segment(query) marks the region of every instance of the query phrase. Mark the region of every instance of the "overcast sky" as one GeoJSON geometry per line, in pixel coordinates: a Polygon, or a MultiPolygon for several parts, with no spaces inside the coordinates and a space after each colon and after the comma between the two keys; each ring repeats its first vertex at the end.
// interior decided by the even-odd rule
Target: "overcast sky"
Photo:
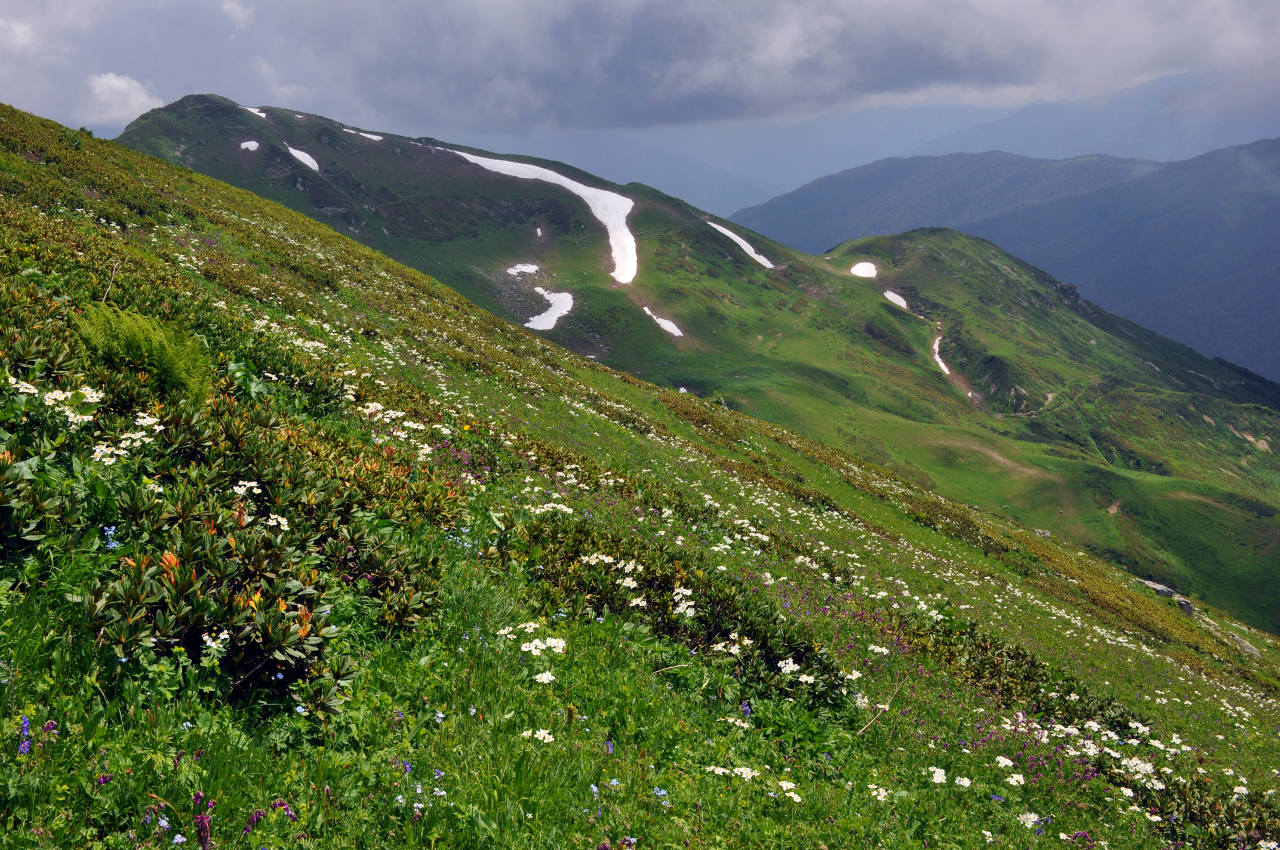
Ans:
{"type": "Polygon", "coordinates": [[[566,126],[641,126],[737,118],[789,119],[882,102],[1008,104],[1088,97],[1182,70],[1225,72],[1230,96],[1243,100],[1274,95],[1280,85],[1275,67],[1280,5],[1272,0],[794,0],[460,0],[361,2],[346,0],[57,0],[0,0],[0,99],[72,125],[120,126],[146,109],[197,91],[220,93],[244,103],[290,106],[386,129],[425,133],[442,129],[492,129],[534,124],[566,126]]]}
{"type": "Polygon", "coordinates": [[[138,114],[193,92],[219,93],[247,105],[285,105],[375,129],[461,140],[482,133],[702,126],[800,123],[884,105],[956,104],[1002,106],[1094,97],[1171,74],[1193,71],[1215,81],[1179,108],[1248,113],[1280,104],[1280,76],[1275,69],[1276,42],[1280,40],[1280,3],[1275,0],[691,0],[216,0],[0,0],[0,101],[111,137],[138,114]]]}

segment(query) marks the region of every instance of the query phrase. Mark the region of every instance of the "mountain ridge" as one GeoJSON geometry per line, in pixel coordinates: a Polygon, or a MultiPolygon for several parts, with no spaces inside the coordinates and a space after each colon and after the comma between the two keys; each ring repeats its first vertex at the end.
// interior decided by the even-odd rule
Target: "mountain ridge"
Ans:
{"type": "Polygon", "coordinates": [[[1280,473],[1270,452],[1280,391],[1269,382],[1209,360],[1083,302],[1077,292],[983,241],[942,230],[843,244],[826,257],[808,256],[728,224],[769,266],[708,224],[723,221],[642,185],[617,186],[556,163],[509,156],[626,197],[634,205],[625,221],[637,244],[637,274],[629,284],[617,281],[607,233],[580,198],[550,183],[501,175],[455,157],[440,140],[365,139],[339,122],[268,107],[262,119],[230,101],[195,100],[189,106],[210,107],[232,123],[188,122],[177,105],[147,114],[125,136],[193,165],[287,203],[443,280],[476,303],[519,325],[546,311],[551,292],[572,295],[572,306],[542,335],[613,368],[720,402],[858,452],[959,500],[1010,515],[1123,561],[1139,574],[1217,599],[1265,624],[1280,607],[1265,576],[1273,565],[1267,549],[1280,473]],[[1198,529],[1183,529],[1186,504],[1166,494],[1185,490],[1249,544],[1245,560],[1198,529]],[[355,221],[326,209],[326,174],[368,202],[355,221]],[[260,151],[241,157],[241,135],[274,132],[283,173],[266,175],[260,151]],[[1039,473],[993,483],[979,458],[990,457],[1039,473]],[[319,175],[287,152],[287,146],[308,150],[320,163],[319,175]],[[869,262],[878,276],[864,279],[850,271],[869,262]],[[1240,499],[1263,508],[1239,513],[1240,499]]]}
{"type": "MultiPolygon", "coordinates": [[[[1267,223],[1280,213],[1280,140],[1268,139],[1214,151],[1187,160],[1140,167],[1130,178],[1096,173],[1093,187],[1080,185],[1058,197],[1038,196],[1025,185],[988,181],[976,191],[991,208],[976,212],[963,204],[989,171],[1014,161],[1001,154],[962,155],[884,162],[824,178],[757,207],[735,213],[734,220],[810,251],[853,236],[897,231],[905,221],[898,211],[910,208],[912,226],[953,226],[987,239],[1079,286],[1089,299],[1212,355],[1237,362],[1273,379],[1280,375],[1280,350],[1270,344],[1277,308],[1275,299],[1266,297],[1269,282],[1280,272],[1280,256],[1266,235],[1267,223]],[[872,183],[872,174],[880,179],[875,193],[861,190],[872,183]]],[[[1033,171],[1042,175],[1090,160],[1034,160],[1033,171]]]]}

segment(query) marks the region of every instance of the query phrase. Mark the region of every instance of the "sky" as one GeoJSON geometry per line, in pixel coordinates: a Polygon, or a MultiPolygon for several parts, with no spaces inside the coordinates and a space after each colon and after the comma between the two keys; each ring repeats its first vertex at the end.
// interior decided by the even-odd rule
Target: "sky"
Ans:
{"type": "MultiPolygon", "coordinates": [[[[1204,125],[1255,126],[1264,115],[1280,135],[1280,76],[1272,59],[1280,29],[1280,4],[1271,0],[711,0],[384,0],[205,0],[0,0],[0,101],[111,137],[142,112],[192,93],[217,93],[247,105],[284,105],[377,130],[465,141],[486,139],[533,153],[600,149],[602,143],[634,151],[619,170],[724,168],[715,151],[755,132],[785,146],[803,133],[845,134],[851,151],[843,158],[904,152],[1031,104],[1087,102],[1172,76],[1197,81],[1164,98],[1161,108],[1204,125]]],[[[725,179],[747,182],[752,168],[761,192],[793,178],[771,172],[756,152],[754,163],[725,168],[725,179]]]]}

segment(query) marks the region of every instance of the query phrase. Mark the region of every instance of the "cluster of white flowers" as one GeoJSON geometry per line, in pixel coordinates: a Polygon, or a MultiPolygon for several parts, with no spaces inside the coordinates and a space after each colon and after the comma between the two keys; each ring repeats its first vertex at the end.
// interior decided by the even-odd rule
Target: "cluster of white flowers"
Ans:
{"type": "Polygon", "coordinates": [[[535,731],[530,729],[526,729],[521,733],[523,738],[534,738],[544,743],[552,743],[555,739],[548,729],[540,729],[535,731]]]}
{"type": "MultiPolygon", "coordinates": [[[[165,429],[157,418],[140,412],[135,417],[135,430],[126,432],[119,437],[116,444],[100,443],[93,448],[92,460],[108,466],[113,465],[116,461],[127,457],[131,451],[154,441],[154,435],[165,429]]],[[[101,393],[96,396],[101,399],[101,393]]]]}
{"type": "Polygon", "coordinates": [[[792,658],[788,657],[779,663],[779,669],[782,674],[787,675],[797,672],[800,668],[799,666],[792,658]]]}
{"type": "Polygon", "coordinates": [[[574,512],[573,508],[558,502],[553,501],[538,505],[528,507],[529,512],[534,515],[539,515],[553,511],[568,515],[572,515],[574,512]]]}
{"type": "Polygon", "coordinates": [[[724,652],[736,656],[740,655],[743,649],[752,645],[753,641],[749,638],[744,636],[740,636],[736,631],[730,634],[728,641],[722,641],[712,645],[711,650],[717,652],[724,652]]]}
{"type": "Polygon", "coordinates": [[[678,616],[682,615],[689,617],[693,617],[695,613],[695,606],[690,598],[693,592],[692,589],[680,587],[678,584],[673,591],[672,597],[675,604],[673,613],[678,616]]]}
{"type": "Polygon", "coordinates": [[[745,730],[750,730],[752,727],[749,721],[735,716],[727,716],[720,718],[720,721],[725,722],[745,730]]]}
{"type": "Polygon", "coordinates": [[[794,791],[795,783],[785,780],[779,780],[777,784],[782,791],[784,796],[788,797],[796,803],[803,803],[802,798],[794,791]]]}
{"type": "Polygon", "coordinates": [[[888,800],[891,792],[886,788],[873,784],[868,784],[868,788],[873,798],[880,802],[884,802],[888,800]]]}
{"type": "Polygon", "coordinates": [[[282,531],[288,531],[290,527],[286,518],[273,513],[269,515],[268,519],[266,521],[266,525],[273,527],[277,527],[282,531]]]}
{"type": "Polygon", "coordinates": [[[536,681],[542,684],[549,684],[557,679],[551,671],[545,671],[538,674],[533,677],[536,681]]]}
{"type": "Polygon", "coordinates": [[[237,497],[243,499],[250,495],[258,495],[263,493],[257,481],[245,480],[240,480],[237,484],[233,485],[232,490],[237,497]]]}
{"type": "Polygon", "coordinates": [[[522,652],[527,652],[534,656],[539,656],[544,651],[551,651],[562,655],[566,649],[566,643],[563,638],[548,637],[546,638],[536,638],[530,641],[523,643],[520,648],[522,652]]]}
{"type": "Polygon", "coordinates": [[[945,769],[930,766],[925,772],[930,774],[932,782],[936,784],[944,784],[947,780],[945,769]]]}

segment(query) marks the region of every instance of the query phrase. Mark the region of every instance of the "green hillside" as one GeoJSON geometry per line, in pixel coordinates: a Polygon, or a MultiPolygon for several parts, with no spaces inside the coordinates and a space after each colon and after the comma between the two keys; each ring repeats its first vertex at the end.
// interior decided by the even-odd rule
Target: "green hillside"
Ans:
{"type": "Polygon", "coordinates": [[[1280,645],[1201,602],[1192,617],[1104,561],[936,495],[858,458],[689,395],[655,387],[570,354],[477,309],[438,282],[255,196],[5,107],[0,112],[0,548],[1,845],[18,847],[261,846],[641,847],[950,846],[1267,847],[1280,830],[1275,788],[1280,645]]]}
{"type": "Polygon", "coordinates": [[[1097,156],[1060,160],[1036,160],[999,152],[885,160],[825,177],[733,216],[734,220],[800,249],[819,251],[850,237],[886,234],[921,226],[949,226],[982,237],[1074,284],[1091,300],[1207,354],[1236,362],[1274,380],[1280,376],[1280,349],[1273,343],[1280,305],[1272,292],[1280,262],[1272,232],[1280,210],[1280,139],[1265,139],[1245,145],[1220,149],[1185,161],[1156,163],[1097,156]]]}
{"type": "MultiPolygon", "coordinates": [[[[1275,457],[1280,388],[1227,364],[1210,360],[1095,307],[1065,285],[982,241],[947,231],[924,231],[844,246],[824,258],[802,254],[740,228],[733,230],[773,265],[769,269],[711,226],[713,217],[642,185],[612,185],[561,164],[505,156],[501,162],[528,162],[632,202],[626,223],[636,242],[637,272],[629,284],[616,281],[608,234],[579,195],[543,180],[513,178],[469,162],[442,142],[353,129],[330,119],[269,107],[251,111],[221,97],[191,96],[139,118],[121,138],[128,144],[280,201],[438,278],[498,316],[521,324],[548,307],[535,288],[572,294],[572,309],[542,335],[608,366],[762,418],[870,459],[951,498],[1018,520],[1274,631],[1280,630],[1280,500],[1280,465],[1275,457]],[[876,265],[875,280],[849,274],[861,260],[876,265]],[[671,336],[646,311],[675,323],[682,336],[671,336]],[[940,331],[939,352],[953,375],[944,375],[932,355],[940,331]],[[315,158],[318,172],[288,152],[291,147],[315,158]],[[905,311],[886,299],[885,289],[904,298],[905,311]],[[535,273],[511,273],[521,264],[538,266],[535,273]]],[[[1126,173],[1144,164],[1107,161],[1098,166],[1076,162],[1078,174],[1126,173]]]]}

